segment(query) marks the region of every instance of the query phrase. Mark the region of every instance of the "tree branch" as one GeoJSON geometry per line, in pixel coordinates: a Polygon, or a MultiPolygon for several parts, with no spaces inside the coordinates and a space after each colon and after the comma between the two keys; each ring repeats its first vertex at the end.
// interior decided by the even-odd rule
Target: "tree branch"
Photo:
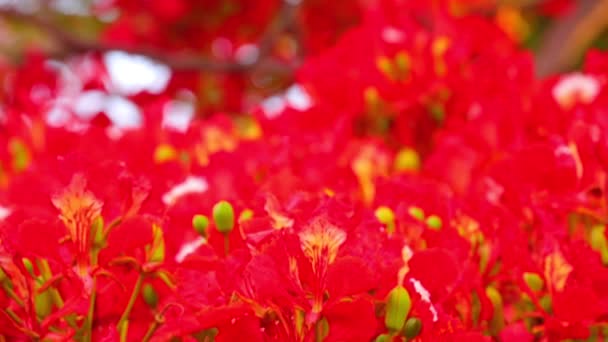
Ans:
{"type": "Polygon", "coordinates": [[[283,1],[283,4],[273,21],[269,24],[259,40],[257,45],[259,54],[252,63],[244,63],[237,61],[220,61],[188,53],[169,53],[162,49],[150,46],[135,46],[84,39],[62,28],[47,15],[22,13],[14,9],[0,7],[0,16],[24,22],[36,27],[57,42],[61,48],[59,52],[62,56],[81,53],[94,52],[102,53],[110,51],[118,51],[145,56],[168,66],[177,71],[203,71],[225,73],[248,73],[255,69],[273,70],[279,72],[292,72],[297,63],[290,63],[280,62],[271,58],[272,52],[278,38],[294,20],[300,2],[283,1]]]}
{"type": "Polygon", "coordinates": [[[599,34],[608,27],[608,19],[605,14],[608,13],[608,0],[580,0],[577,9],[564,19],[559,21],[550,29],[544,42],[536,56],[536,61],[537,73],[542,76],[566,70],[572,66],[580,56],[584,48],[590,45],[599,34]]]}

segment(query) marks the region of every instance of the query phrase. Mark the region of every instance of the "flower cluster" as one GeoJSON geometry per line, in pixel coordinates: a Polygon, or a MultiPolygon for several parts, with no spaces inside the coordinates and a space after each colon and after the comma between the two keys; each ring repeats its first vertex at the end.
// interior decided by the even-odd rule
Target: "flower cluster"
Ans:
{"type": "MultiPolygon", "coordinates": [[[[582,71],[539,80],[534,75],[532,59],[495,22],[407,2],[385,0],[352,9],[358,25],[345,33],[334,46],[318,41],[317,54],[302,63],[288,92],[271,97],[245,114],[222,111],[193,120],[182,130],[169,126],[162,114],[171,97],[142,92],[131,97],[145,115],[139,126],[119,129],[103,111],[84,118],[52,104],[65,91],[64,76],[35,54],[5,79],[0,120],[0,341],[160,341],[519,341],[594,340],[608,337],[608,204],[608,55],[590,52],[582,71]]],[[[159,1],[154,9],[166,24],[187,12],[186,1],[159,1]]],[[[104,71],[81,81],[85,89],[104,87],[104,71]]],[[[100,68],[94,57],[73,61],[75,67],[100,68]]],[[[170,39],[169,31],[154,33],[160,39],[170,39]]],[[[138,1],[123,1],[126,12],[138,1]]]]}

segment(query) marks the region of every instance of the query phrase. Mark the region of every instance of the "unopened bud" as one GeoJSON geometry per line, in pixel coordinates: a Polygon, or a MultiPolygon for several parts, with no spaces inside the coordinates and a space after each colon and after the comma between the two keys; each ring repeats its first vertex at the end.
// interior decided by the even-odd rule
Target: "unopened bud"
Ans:
{"type": "Polygon", "coordinates": [[[158,304],[158,297],[157,293],[153,287],[153,286],[147,283],[142,288],[142,289],[141,293],[144,300],[147,305],[154,309],[158,304]]]}
{"type": "Polygon", "coordinates": [[[391,340],[391,335],[389,334],[382,334],[376,337],[375,342],[390,342],[391,340]]]}
{"type": "Polygon", "coordinates": [[[415,149],[409,148],[404,148],[399,151],[395,157],[394,162],[394,169],[397,171],[416,171],[420,169],[420,159],[418,154],[415,149]]]}
{"type": "Polygon", "coordinates": [[[377,217],[378,221],[386,225],[386,228],[389,234],[394,232],[395,230],[395,217],[393,211],[389,208],[385,206],[381,206],[376,209],[375,213],[376,219],[377,217]]]}
{"type": "Polygon", "coordinates": [[[213,208],[213,219],[215,223],[217,230],[223,234],[227,234],[231,232],[234,227],[235,221],[234,214],[234,210],[232,206],[229,202],[225,201],[219,201],[213,208]]]}
{"type": "Polygon", "coordinates": [[[194,229],[198,234],[204,238],[207,238],[208,235],[207,230],[209,223],[207,216],[199,214],[193,216],[192,223],[192,225],[194,229]]]}
{"type": "Polygon", "coordinates": [[[399,285],[389,292],[387,299],[385,322],[386,328],[393,332],[401,331],[411,308],[411,298],[407,290],[401,285],[399,285]]]}
{"type": "Polygon", "coordinates": [[[425,215],[423,209],[420,208],[415,206],[412,206],[408,208],[408,214],[415,219],[420,221],[424,221],[425,217],[425,215]]]}
{"type": "Polygon", "coordinates": [[[426,219],[426,223],[429,228],[436,230],[440,230],[442,227],[442,221],[440,217],[436,215],[431,215],[426,219]]]}
{"type": "Polygon", "coordinates": [[[544,282],[543,280],[538,274],[530,272],[525,272],[523,275],[524,280],[530,289],[536,292],[541,291],[544,286],[544,282]]]}
{"type": "Polygon", "coordinates": [[[412,339],[419,335],[422,329],[422,322],[419,318],[413,317],[411,317],[406,321],[402,331],[402,335],[408,339],[412,339]]]}

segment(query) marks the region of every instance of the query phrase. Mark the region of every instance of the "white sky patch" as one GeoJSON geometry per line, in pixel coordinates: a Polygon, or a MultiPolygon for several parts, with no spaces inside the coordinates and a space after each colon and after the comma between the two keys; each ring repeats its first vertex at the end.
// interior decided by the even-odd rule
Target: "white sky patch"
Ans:
{"type": "Polygon", "coordinates": [[[285,99],[288,105],[293,108],[300,111],[304,111],[308,109],[312,106],[312,100],[308,93],[298,84],[294,84],[286,90],[285,99]]]}
{"type": "Polygon", "coordinates": [[[23,13],[33,13],[39,10],[40,5],[38,0],[0,0],[0,7],[17,9],[16,10],[23,13]]]}
{"type": "Polygon", "coordinates": [[[200,177],[189,176],[185,181],[181,183],[176,185],[163,195],[162,200],[165,205],[171,205],[175,203],[179,198],[188,194],[200,193],[204,193],[208,188],[208,183],[204,178],[200,177]]]}
{"type": "Polygon", "coordinates": [[[411,278],[410,281],[413,285],[415,290],[420,296],[422,300],[430,305],[430,310],[433,316],[433,322],[437,322],[438,320],[438,315],[437,311],[431,301],[429,291],[424,287],[420,281],[414,278],[411,278]]]}
{"type": "Polygon", "coordinates": [[[57,10],[63,13],[70,15],[79,15],[84,16],[90,14],[89,8],[85,5],[87,4],[81,0],[56,0],[52,2],[52,6],[57,10]]]}
{"type": "Polygon", "coordinates": [[[114,124],[120,128],[136,128],[141,126],[143,119],[140,109],[131,101],[121,96],[110,96],[106,98],[105,110],[105,114],[111,119],[114,124]]]}
{"type": "Polygon", "coordinates": [[[261,106],[268,119],[272,119],[276,118],[281,115],[281,113],[285,110],[286,106],[286,101],[280,96],[276,95],[268,98],[261,102],[261,106]]]}
{"type": "Polygon", "coordinates": [[[195,109],[194,105],[191,101],[183,100],[174,100],[166,103],[163,109],[163,114],[162,127],[172,129],[180,132],[184,132],[187,130],[190,123],[194,117],[195,113],[195,109]]]}
{"type": "Polygon", "coordinates": [[[593,102],[599,93],[601,87],[599,81],[593,76],[580,73],[572,73],[562,77],[552,90],[552,95],[555,101],[564,109],[568,109],[575,105],[578,102],[586,104],[593,102]]]}
{"type": "Polygon", "coordinates": [[[74,109],[77,114],[81,117],[86,119],[90,119],[96,114],[100,112],[104,111],[107,98],[108,95],[104,92],[99,90],[91,90],[81,93],[76,99],[74,105],[74,109]]]}
{"type": "Polygon", "coordinates": [[[126,95],[132,95],[142,91],[147,91],[154,94],[159,94],[165,89],[171,76],[171,72],[169,68],[146,57],[139,55],[128,54],[120,51],[112,51],[104,54],[104,62],[109,73],[112,84],[120,92],[126,95]]]}
{"type": "Polygon", "coordinates": [[[199,248],[205,244],[206,244],[206,239],[205,239],[201,237],[193,241],[188,242],[183,244],[179,251],[178,252],[175,257],[175,261],[179,263],[183,262],[187,256],[191,255],[192,254],[199,248]]]}
{"type": "Polygon", "coordinates": [[[47,123],[51,126],[56,127],[60,127],[64,126],[70,122],[72,115],[65,109],[60,106],[55,106],[47,112],[46,117],[47,123]]]}
{"type": "Polygon", "coordinates": [[[268,119],[274,119],[280,116],[287,107],[300,111],[307,111],[313,104],[310,96],[303,87],[298,84],[294,84],[287,89],[284,93],[271,96],[261,102],[261,106],[268,119]]]}

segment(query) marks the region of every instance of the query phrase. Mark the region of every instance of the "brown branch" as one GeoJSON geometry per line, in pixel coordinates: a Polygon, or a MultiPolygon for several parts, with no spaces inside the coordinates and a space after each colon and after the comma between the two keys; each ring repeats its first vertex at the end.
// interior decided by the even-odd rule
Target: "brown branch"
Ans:
{"type": "Polygon", "coordinates": [[[161,49],[150,46],[135,46],[84,39],[62,28],[45,14],[28,14],[4,7],[0,7],[0,16],[22,21],[38,28],[58,43],[62,47],[58,54],[63,56],[81,53],[94,52],[122,51],[127,53],[145,56],[168,66],[177,71],[204,71],[224,73],[246,73],[258,68],[266,70],[291,73],[296,65],[272,60],[271,55],[277,39],[286,29],[294,19],[300,4],[284,1],[274,20],[270,23],[258,42],[258,57],[251,63],[243,63],[236,61],[219,61],[188,53],[167,52],[161,49]]]}
{"type": "Polygon", "coordinates": [[[605,16],[608,11],[608,0],[580,0],[576,9],[572,13],[562,20],[558,21],[548,32],[545,39],[536,56],[536,63],[537,73],[542,76],[549,75],[553,73],[564,71],[572,67],[583,51],[587,47],[608,27],[608,17],[605,16]]]}

